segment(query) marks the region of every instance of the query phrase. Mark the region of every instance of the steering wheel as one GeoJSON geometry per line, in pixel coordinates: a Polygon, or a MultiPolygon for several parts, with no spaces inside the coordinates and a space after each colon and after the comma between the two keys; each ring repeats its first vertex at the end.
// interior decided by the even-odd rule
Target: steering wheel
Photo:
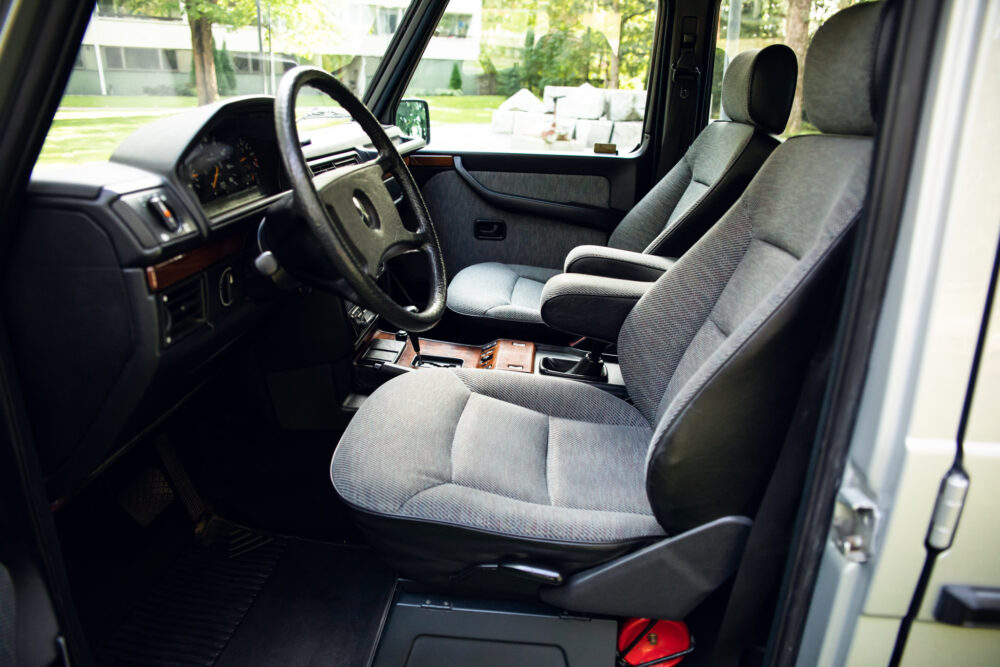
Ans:
{"type": "Polygon", "coordinates": [[[282,159],[291,183],[295,205],[333,265],[366,305],[398,327],[410,332],[423,332],[434,326],[443,316],[446,298],[446,279],[443,257],[435,230],[425,203],[406,164],[378,121],[360,100],[332,75],[319,68],[301,66],[288,71],[281,79],[275,98],[276,131],[282,159]],[[371,140],[377,152],[377,158],[361,164],[342,167],[313,176],[302,151],[296,125],[295,105],[298,93],[305,84],[325,93],[349,113],[371,140]],[[378,285],[377,278],[385,261],[406,252],[421,251],[430,263],[430,291],[426,308],[415,312],[402,307],[378,285]],[[394,201],[383,180],[390,173],[399,184],[404,198],[417,224],[416,232],[406,228],[394,201]]]}

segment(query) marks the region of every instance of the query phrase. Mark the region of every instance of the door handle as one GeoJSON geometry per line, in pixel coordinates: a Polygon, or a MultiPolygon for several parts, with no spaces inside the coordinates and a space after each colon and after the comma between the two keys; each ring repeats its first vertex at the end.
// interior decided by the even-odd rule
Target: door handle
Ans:
{"type": "Polygon", "coordinates": [[[474,223],[474,235],[476,239],[498,241],[506,239],[506,224],[504,221],[488,219],[476,219],[474,223]]]}
{"type": "Polygon", "coordinates": [[[967,627],[1000,627],[1000,588],[994,587],[959,585],[949,584],[943,586],[934,611],[934,618],[939,622],[967,627]]]}

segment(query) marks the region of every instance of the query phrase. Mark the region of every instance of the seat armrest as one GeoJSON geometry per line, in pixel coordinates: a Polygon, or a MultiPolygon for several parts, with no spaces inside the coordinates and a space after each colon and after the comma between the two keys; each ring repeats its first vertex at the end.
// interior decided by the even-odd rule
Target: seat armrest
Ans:
{"type": "Polygon", "coordinates": [[[548,280],[542,292],[541,301],[541,317],[546,324],[554,329],[610,343],[616,342],[622,325],[635,304],[651,286],[653,282],[626,280],[581,274],[571,274],[563,273],[548,280]]]}
{"type": "Polygon", "coordinates": [[[584,245],[573,248],[565,260],[564,269],[566,273],[586,274],[626,280],[650,282],[656,280],[675,263],[676,259],[594,245],[584,245]]]}

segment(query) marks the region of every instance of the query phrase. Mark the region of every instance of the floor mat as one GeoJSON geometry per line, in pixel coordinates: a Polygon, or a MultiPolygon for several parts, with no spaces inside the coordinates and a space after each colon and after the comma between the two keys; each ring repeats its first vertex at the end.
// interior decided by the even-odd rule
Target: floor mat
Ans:
{"type": "Polygon", "coordinates": [[[182,550],[177,559],[97,653],[102,665],[364,665],[374,644],[395,583],[392,573],[371,556],[369,549],[295,540],[264,539],[256,538],[210,546],[192,545],[182,550]],[[233,549],[234,542],[245,546],[233,549]]]}
{"type": "Polygon", "coordinates": [[[395,585],[394,574],[375,557],[369,548],[340,546],[304,541],[291,541],[269,581],[248,613],[217,664],[221,666],[252,665],[330,665],[358,667],[365,665],[374,646],[395,585]]]}

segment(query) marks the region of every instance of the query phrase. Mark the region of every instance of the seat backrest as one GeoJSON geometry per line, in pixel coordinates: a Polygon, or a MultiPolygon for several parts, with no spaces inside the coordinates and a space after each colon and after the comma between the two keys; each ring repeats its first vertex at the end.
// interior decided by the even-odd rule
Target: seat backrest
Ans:
{"type": "Polygon", "coordinates": [[[668,532],[679,532],[727,514],[753,515],[785,435],[816,337],[830,313],[846,254],[845,236],[863,211],[872,156],[877,82],[888,67],[880,43],[891,38],[892,30],[884,30],[883,3],[851,6],[830,18],[817,32],[808,51],[805,68],[804,106],[811,122],[825,134],[792,137],[775,150],[745,192],[719,222],[644,295],[625,322],[619,340],[621,368],[633,402],[655,427],[647,458],[647,493],[657,518],[668,532]]]}
{"type": "Polygon", "coordinates": [[[730,119],[713,122],[704,128],[680,160],[621,221],[609,238],[609,247],[673,257],[682,255],[719,219],[738,197],[779,142],[772,135],[784,130],[793,100],[797,75],[797,62],[794,54],[787,46],[775,44],[761,49],[742,52],[733,59],[724,76],[722,90],[722,107],[730,119]]]}

